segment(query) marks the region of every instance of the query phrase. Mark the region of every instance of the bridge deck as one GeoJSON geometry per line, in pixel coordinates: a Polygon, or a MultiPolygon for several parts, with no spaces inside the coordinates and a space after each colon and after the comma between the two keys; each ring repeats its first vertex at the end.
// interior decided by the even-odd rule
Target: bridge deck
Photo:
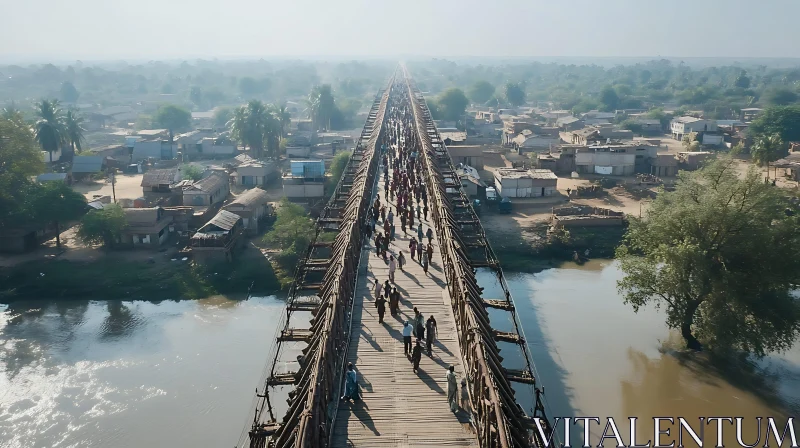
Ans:
{"type": "MultiPolygon", "coordinates": [[[[373,240],[364,251],[362,264],[368,259],[367,267],[360,272],[353,313],[352,331],[348,359],[358,370],[363,401],[358,403],[340,402],[334,429],[332,447],[413,447],[417,446],[448,447],[478,447],[477,440],[470,427],[468,414],[461,409],[455,414],[450,411],[446,396],[446,371],[450,364],[455,365],[459,381],[464,375],[456,329],[447,292],[438,242],[435,237],[433,261],[426,276],[420,264],[410,259],[408,245],[412,232],[405,237],[395,216],[396,238],[389,246],[389,252],[396,255],[401,249],[406,259],[404,271],[395,271],[396,286],[401,295],[400,315],[392,316],[387,308],[383,324],[378,323],[377,311],[373,304],[373,284],[376,277],[381,284],[388,278],[388,264],[376,255],[373,240]],[[415,305],[427,319],[432,313],[437,320],[438,334],[431,358],[423,354],[418,373],[414,373],[410,361],[404,354],[402,337],[403,321],[413,319],[415,305]]],[[[426,232],[431,222],[423,219],[423,231],[426,232]]],[[[379,190],[384,201],[382,173],[379,190]]],[[[391,204],[391,209],[397,214],[396,204],[391,204]]]]}

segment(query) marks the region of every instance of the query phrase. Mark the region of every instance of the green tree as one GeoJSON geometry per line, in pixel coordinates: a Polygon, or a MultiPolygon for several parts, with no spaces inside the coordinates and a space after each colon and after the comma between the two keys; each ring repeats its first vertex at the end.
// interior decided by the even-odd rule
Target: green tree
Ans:
{"type": "Polygon", "coordinates": [[[76,154],[76,148],[79,152],[82,148],[82,143],[85,139],[84,134],[85,130],[83,126],[83,117],[73,110],[71,109],[67,111],[65,118],[65,130],[67,142],[69,143],[71,150],[70,155],[70,159],[76,154]]]}
{"type": "Polygon", "coordinates": [[[331,129],[331,120],[335,113],[336,107],[330,84],[314,86],[308,96],[307,101],[309,108],[309,118],[312,119],[315,129],[331,129]]]}
{"type": "Polygon", "coordinates": [[[769,175],[769,164],[787,155],[788,151],[787,145],[784,143],[779,134],[774,134],[767,136],[759,136],[754,142],[750,150],[752,160],[760,167],[766,166],[768,175],[769,175]]]}
{"type": "Polygon", "coordinates": [[[477,81],[470,87],[468,97],[475,103],[483,104],[484,103],[492,98],[495,92],[495,86],[487,81],[481,80],[483,81],[477,81]]]}
{"type": "Polygon", "coordinates": [[[294,281],[292,277],[293,271],[299,260],[305,253],[316,232],[315,226],[313,221],[301,206],[291,203],[285,196],[281,201],[276,213],[276,220],[271,231],[265,235],[264,241],[280,251],[275,258],[277,265],[275,271],[284,288],[294,281]]]}
{"type": "Polygon", "coordinates": [[[2,113],[0,113],[0,118],[14,122],[20,125],[25,125],[25,117],[23,113],[16,105],[12,100],[9,105],[3,108],[2,113]]]}
{"type": "Polygon", "coordinates": [[[44,166],[39,149],[29,126],[4,118],[0,118],[0,229],[20,223],[25,220],[26,211],[23,207],[27,197],[26,193],[31,185],[30,177],[42,172],[44,166]]]}
{"type": "Polygon", "coordinates": [[[233,110],[229,107],[220,107],[215,110],[213,117],[213,121],[216,128],[221,130],[225,128],[233,116],[233,110]]]}
{"type": "Polygon", "coordinates": [[[632,218],[623,242],[617,251],[624,277],[617,285],[626,302],[636,311],[649,304],[666,309],[666,325],[679,330],[690,348],[699,349],[702,342],[713,348],[740,350],[762,356],[767,352],[788,349],[800,334],[800,304],[792,295],[800,280],[800,257],[795,257],[800,247],[800,224],[797,214],[784,213],[790,205],[782,191],[765,184],[756,169],[752,168],[743,179],[738,176],[735,163],[730,157],[722,157],[695,172],[681,172],[675,191],[660,193],[642,219],[632,218]]]}
{"type": "Polygon", "coordinates": [[[112,247],[121,235],[123,230],[127,227],[127,221],[125,217],[123,209],[117,204],[110,204],[105,206],[102,210],[91,211],[82,217],[80,226],[77,233],[78,237],[87,244],[102,244],[107,247],[112,247]]]}
{"type": "Polygon", "coordinates": [[[746,72],[745,71],[741,71],[735,80],[734,83],[735,86],[742,89],[747,89],[749,88],[751,83],[751,79],[748,77],[746,72]]]}
{"type": "Polygon", "coordinates": [[[41,223],[51,223],[55,226],[57,248],[61,249],[60,234],[60,224],[79,219],[84,214],[87,201],[83,195],[75,191],[63,182],[50,182],[35,186],[32,192],[34,197],[29,198],[34,220],[41,223]]]}
{"type": "Polygon", "coordinates": [[[269,156],[274,156],[278,148],[280,127],[277,120],[268,107],[258,100],[252,100],[246,105],[236,109],[230,122],[230,126],[232,138],[238,141],[241,145],[249,147],[252,153],[258,158],[262,158],[265,146],[269,151],[269,156]]]}
{"type": "Polygon", "coordinates": [[[286,102],[282,102],[274,109],[273,114],[278,121],[280,129],[280,135],[281,139],[285,138],[290,125],[291,125],[291,115],[288,110],[286,102]]]}
{"type": "Polygon", "coordinates": [[[798,95],[793,91],[784,87],[779,87],[777,88],[773,88],[765,91],[762,97],[765,101],[767,103],[771,105],[786,105],[794,103],[798,101],[798,95]]]}
{"type": "Polygon", "coordinates": [[[61,100],[67,103],[75,103],[78,99],[80,95],[74,85],[71,82],[67,81],[61,84],[60,90],[60,94],[61,100]]]}
{"type": "Polygon", "coordinates": [[[600,106],[601,110],[606,111],[615,111],[617,108],[620,100],[618,95],[615,89],[611,86],[607,84],[600,92],[599,101],[600,99],[600,106]]]}
{"type": "Polygon", "coordinates": [[[349,160],[351,154],[350,151],[341,151],[334,156],[331,162],[330,169],[330,184],[335,188],[342,176],[349,160]]]}
{"type": "Polygon", "coordinates": [[[768,107],[757,119],[753,121],[748,129],[748,133],[752,138],[756,139],[760,136],[766,136],[778,133],[784,142],[800,141],[800,106],[796,105],[790,106],[778,106],[768,107]]]}
{"type": "Polygon", "coordinates": [[[700,150],[701,146],[700,142],[697,139],[699,135],[695,132],[691,132],[683,136],[682,144],[687,151],[695,152],[700,150]]]}
{"type": "Polygon", "coordinates": [[[57,151],[67,143],[67,138],[63,114],[60,108],[60,104],[58,100],[49,100],[43,99],[35,105],[36,111],[39,118],[34,127],[36,140],[44,151],[48,152],[50,156],[50,162],[52,162],[52,154],[57,151]]]}
{"type": "Polygon", "coordinates": [[[465,112],[469,101],[462,90],[457,88],[449,88],[437,97],[436,103],[437,103],[442,119],[449,121],[461,121],[464,117],[465,112]]]}
{"type": "Polygon", "coordinates": [[[197,181],[203,178],[204,169],[197,165],[191,164],[186,164],[182,166],[181,171],[182,178],[185,180],[197,181]]]}
{"type": "Polygon", "coordinates": [[[642,125],[638,122],[634,120],[630,119],[626,119],[619,124],[620,128],[629,130],[635,133],[642,133],[642,125]]]}
{"type": "Polygon", "coordinates": [[[504,88],[504,95],[507,101],[511,104],[516,107],[523,105],[525,102],[526,94],[523,86],[519,83],[507,82],[504,88]]]}
{"type": "Polygon", "coordinates": [[[153,119],[155,125],[169,130],[170,140],[172,142],[176,131],[184,130],[190,128],[191,118],[191,113],[184,108],[173,104],[166,104],[159,107],[153,119]]]}

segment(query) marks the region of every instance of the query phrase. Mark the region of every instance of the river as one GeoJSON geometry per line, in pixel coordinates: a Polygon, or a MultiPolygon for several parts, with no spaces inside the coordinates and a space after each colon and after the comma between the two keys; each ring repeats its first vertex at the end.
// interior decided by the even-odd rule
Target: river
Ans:
{"type": "MultiPolygon", "coordinates": [[[[240,301],[217,298],[195,301],[134,302],[96,301],[26,303],[0,308],[0,447],[102,447],[181,446],[210,447],[233,446],[248,419],[253,392],[263,370],[283,303],[273,296],[240,301]]],[[[580,267],[571,265],[534,274],[508,274],[508,278],[545,392],[551,416],[643,417],[662,416],[778,416],[780,406],[769,398],[778,395],[791,410],[800,408],[800,347],[785,354],[770,356],[759,363],[760,388],[738,387],[701,367],[681,362],[666,349],[678,345],[657,310],[645,309],[636,314],[619,300],[615,283],[621,274],[610,261],[594,261],[580,267]]]]}

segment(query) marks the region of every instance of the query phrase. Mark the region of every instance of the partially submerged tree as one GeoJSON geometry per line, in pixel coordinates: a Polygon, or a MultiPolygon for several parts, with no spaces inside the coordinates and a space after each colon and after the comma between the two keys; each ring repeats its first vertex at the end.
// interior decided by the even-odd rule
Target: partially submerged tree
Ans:
{"type": "Polygon", "coordinates": [[[771,351],[789,349],[800,334],[800,304],[793,294],[800,280],[800,222],[797,213],[787,213],[788,202],[782,191],[764,183],[756,169],[751,169],[743,180],[737,176],[735,162],[728,157],[722,157],[697,171],[681,173],[675,191],[660,194],[642,219],[631,218],[630,227],[617,253],[625,277],[617,284],[626,304],[632,305],[635,311],[649,304],[665,308],[667,325],[680,331],[689,348],[701,349],[701,342],[717,349],[735,349],[761,356],[771,351]]]}
{"type": "Polygon", "coordinates": [[[127,222],[122,208],[116,204],[111,204],[106,206],[101,210],[92,211],[83,216],[77,235],[83,241],[88,244],[102,244],[110,248],[121,235],[122,231],[127,227],[127,222]]]}

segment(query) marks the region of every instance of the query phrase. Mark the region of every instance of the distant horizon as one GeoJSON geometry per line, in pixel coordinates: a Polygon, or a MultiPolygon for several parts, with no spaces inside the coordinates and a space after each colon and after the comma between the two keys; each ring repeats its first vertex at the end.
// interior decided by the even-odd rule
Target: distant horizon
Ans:
{"type": "Polygon", "coordinates": [[[95,57],[89,58],[59,56],[51,58],[30,56],[26,57],[0,56],[0,65],[6,66],[19,65],[42,65],[51,64],[59,66],[66,66],[80,62],[84,64],[112,64],[117,63],[140,64],[155,62],[173,63],[177,62],[214,61],[245,62],[262,60],[269,61],[306,61],[319,62],[366,61],[385,62],[441,59],[456,62],[474,62],[481,61],[504,62],[538,62],[577,61],[586,60],[588,64],[592,61],[627,61],[644,62],[657,60],[684,61],[724,61],[728,63],[765,61],[795,63],[800,64],[800,57],[792,56],[669,56],[660,55],[640,56],[493,56],[467,55],[449,55],[400,54],[391,56],[363,55],[194,55],[153,57],[145,58],[136,56],[112,58],[95,57]]]}

